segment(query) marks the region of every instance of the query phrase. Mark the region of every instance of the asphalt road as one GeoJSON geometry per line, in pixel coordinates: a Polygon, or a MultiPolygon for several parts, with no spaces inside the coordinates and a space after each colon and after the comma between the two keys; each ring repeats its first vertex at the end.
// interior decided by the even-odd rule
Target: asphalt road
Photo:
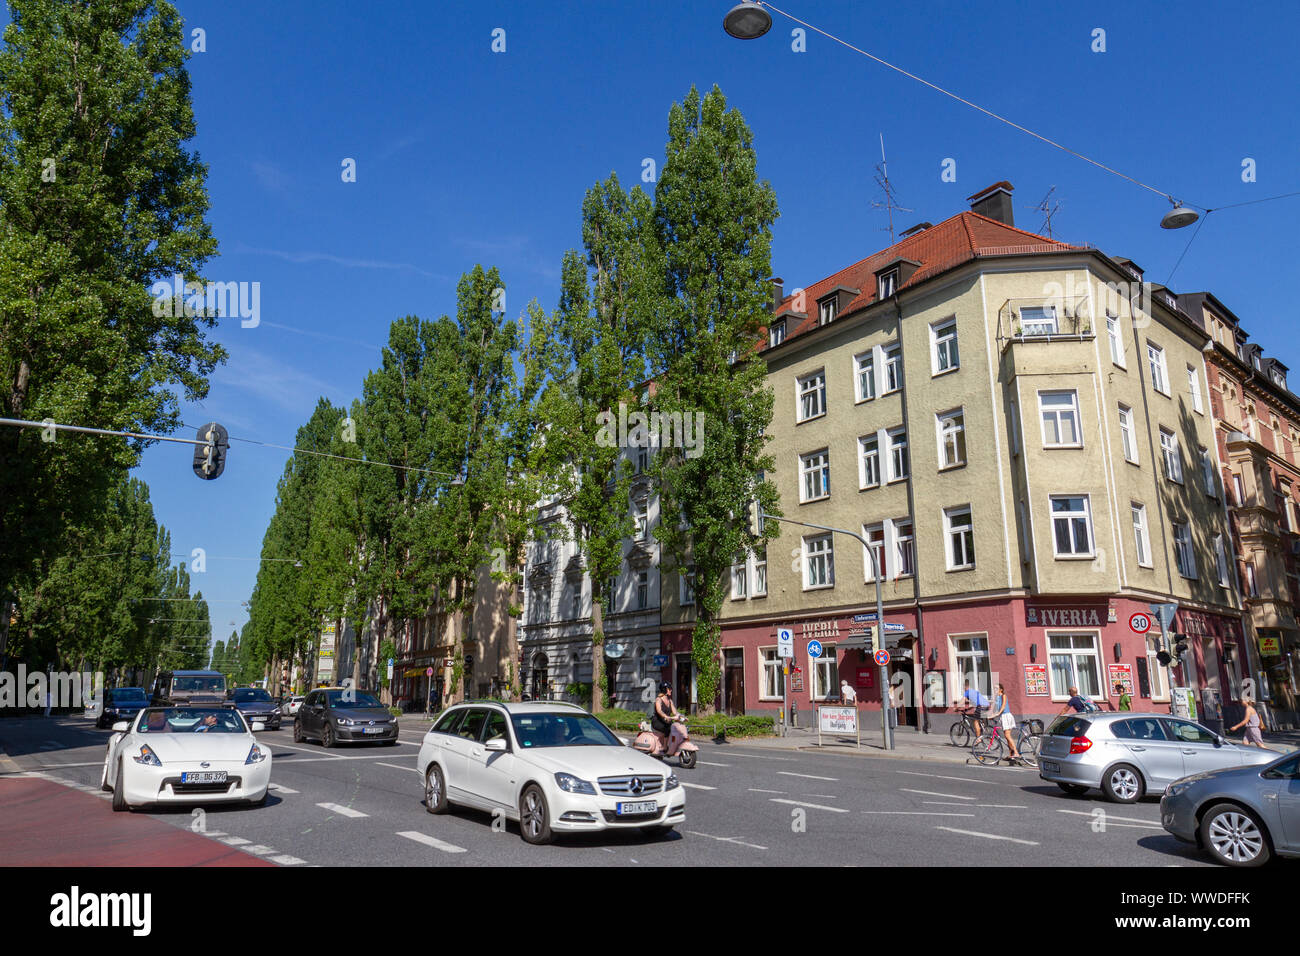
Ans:
{"type": "MultiPolygon", "coordinates": [[[[406,729],[398,745],[330,749],[293,742],[290,723],[283,730],[258,734],[273,752],[272,790],[264,807],[146,810],[141,813],[282,865],[356,866],[575,865],[590,866],[656,865],[757,866],[796,865],[904,866],[1208,866],[1210,861],[1160,828],[1157,800],[1122,807],[1105,802],[1098,793],[1071,798],[1027,770],[795,751],[775,752],[739,743],[717,745],[702,741],[698,767],[676,771],[687,788],[687,820],[672,836],[651,838],[632,832],[563,838],[556,846],[534,847],[523,843],[514,824],[495,830],[490,816],[466,809],[435,817],[424,811],[422,781],[414,766],[422,732],[406,729]]],[[[80,718],[0,719],[1,771],[32,773],[98,795],[107,732],[80,718]]],[[[113,813],[105,795],[87,810],[102,814],[102,827],[116,827],[124,817],[113,813]]],[[[0,821],[4,820],[4,777],[0,775],[0,821]]],[[[0,865],[6,863],[4,842],[0,840],[0,865]]]]}

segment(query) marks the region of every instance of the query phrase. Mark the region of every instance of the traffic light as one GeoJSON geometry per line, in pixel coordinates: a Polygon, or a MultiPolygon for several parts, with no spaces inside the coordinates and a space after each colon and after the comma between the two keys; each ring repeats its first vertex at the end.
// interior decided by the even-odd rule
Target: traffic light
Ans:
{"type": "Polygon", "coordinates": [[[195,475],[205,480],[212,480],[220,476],[224,468],[226,456],[229,445],[228,433],[224,427],[212,421],[197,430],[196,439],[203,444],[195,445],[193,468],[195,475]]]}
{"type": "Polygon", "coordinates": [[[868,651],[869,655],[874,655],[874,653],[880,649],[879,642],[879,624],[872,624],[867,627],[866,632],[868,651]]]}
{"type": "Polygon", "coordinates": [[[1168,667],[1170,666],[1173,659],[1171,655],[1168,651],[1161,649],[1156,656],[1157,660],[1161,666],[1168,667]]]}
{"type": "Polygon", "coordinates": [[[1174,653],[1177,657],[1181,657],[1187,652],[1188,648],[1187,638],[1185,634],[1174,634],[1174,653]]]}

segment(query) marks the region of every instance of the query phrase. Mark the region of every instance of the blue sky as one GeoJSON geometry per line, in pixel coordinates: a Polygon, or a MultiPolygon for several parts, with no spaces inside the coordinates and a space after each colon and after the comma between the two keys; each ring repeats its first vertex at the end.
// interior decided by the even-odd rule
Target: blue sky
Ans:
{"type": "MultiPolygon", "coordinates": [[[[1154,281],[1165,281],[1192,233],[1158,228],[1165,200],[997,122],[812,33],[803,54],[791,51],[791,22],[777,14],[772,32],[752,43],[732,40],[720,28],[730,0],[644,3],[391,2],[180,2],[187,29],[204,28],[207,50],[190,58],[199,153],[210,169],[211,221],[222,252],[206,269],[208,279],[261,283],[261,324],[253,329],[225,319],[214,335],[231,353],[201,408],[186,408],[186,422],[222,421],[233,435],[288,445],[321,394],[342,405],[356,396],[394,317],[453,312],[456,278],[479,262],[502,269],[512,316],[535,297],[546,309],[555,306],[561,254],[580,243],[579,208],[585,189],[614,170],[627,187],[640,181],[644,157],[662,163],[668,108],[691,87],[718,84],[754,130],[760,173],[774,185],[782,215],[775,227],[774,268],[790,288],[808,284],[889,244],[873,178],[883,133],[898,201],[897,229],[967,209],[965,197],[1000,179],[1014,183],[1016,224],[1036,231],[1042,218],[1031,208],[1055,185],[1055,235],[1136,260],[1154,281]],[[357,182],[341,181],[343,159],[356,159],[357,182]],[[941,182],[941,163],[956,160],[957,182],[941,182]],[[492,53],[492,30],[505,29],[506,52],[492,53]]],[[[1191,202],[1211,207],[1300,190],[1300,124],[1295,123],[1300,6],[1293,3],[1224,9],[1220,3],[872,3],[781,0],[781,8],[1015,121],[1191,202]],[[1106,30],[1106,53],[1091,52],[1093,29],[1106,30]],[[1242,160],[1257,163],[1257,183],[1242,183],[1242,160]]],[[[218,637],[242,625],[286,453],[235,443],[224,476],[210,484],[194,478],[183,446],[151,447],[139,469],[178,554],[204,547],[209,569],[193,579],[211,600],[218,637]]],[[[1297,198],[1212,214],[1171,282],[1175,291],[1211,290],[1238,314],[1265,351],[1300,369],[1293,336],[1297,198]]]]}

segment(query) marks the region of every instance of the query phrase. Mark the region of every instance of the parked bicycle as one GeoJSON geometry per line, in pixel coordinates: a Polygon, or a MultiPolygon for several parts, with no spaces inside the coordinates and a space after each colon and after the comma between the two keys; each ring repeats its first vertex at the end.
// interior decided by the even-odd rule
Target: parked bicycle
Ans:
{"type": "Polygon", "coordinates": [[[972,754],[982,765],[996,765],[1004,759],[1010,759],[1030,767],[1038,767],[1038,755],[1043,724],[1037,718],[1020,721],[1016,742],[1018,754],[1015,758],[1010,758],[1004,735],[999,731],[989,727],[976,740],[972,748],[972,754]]]}

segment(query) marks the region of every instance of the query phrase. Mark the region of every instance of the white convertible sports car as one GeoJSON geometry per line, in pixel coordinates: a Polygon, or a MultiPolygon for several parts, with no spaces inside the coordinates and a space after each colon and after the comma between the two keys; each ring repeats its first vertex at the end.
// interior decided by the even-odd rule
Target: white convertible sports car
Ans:
{"type": "Polygon", "coordinates": [[[266,798],[272,762],[270,749],[258,743],[252,732],[264,728],[259,721],[250,727],[238,709],[208,706],[145,708],[132,721],[115,723],[108,745],[101,782],[102,789],[113,793],[112,806],[116,812],[151,804],[191,804],[213,802],[246,802],[259,806],[266,798]]]}

